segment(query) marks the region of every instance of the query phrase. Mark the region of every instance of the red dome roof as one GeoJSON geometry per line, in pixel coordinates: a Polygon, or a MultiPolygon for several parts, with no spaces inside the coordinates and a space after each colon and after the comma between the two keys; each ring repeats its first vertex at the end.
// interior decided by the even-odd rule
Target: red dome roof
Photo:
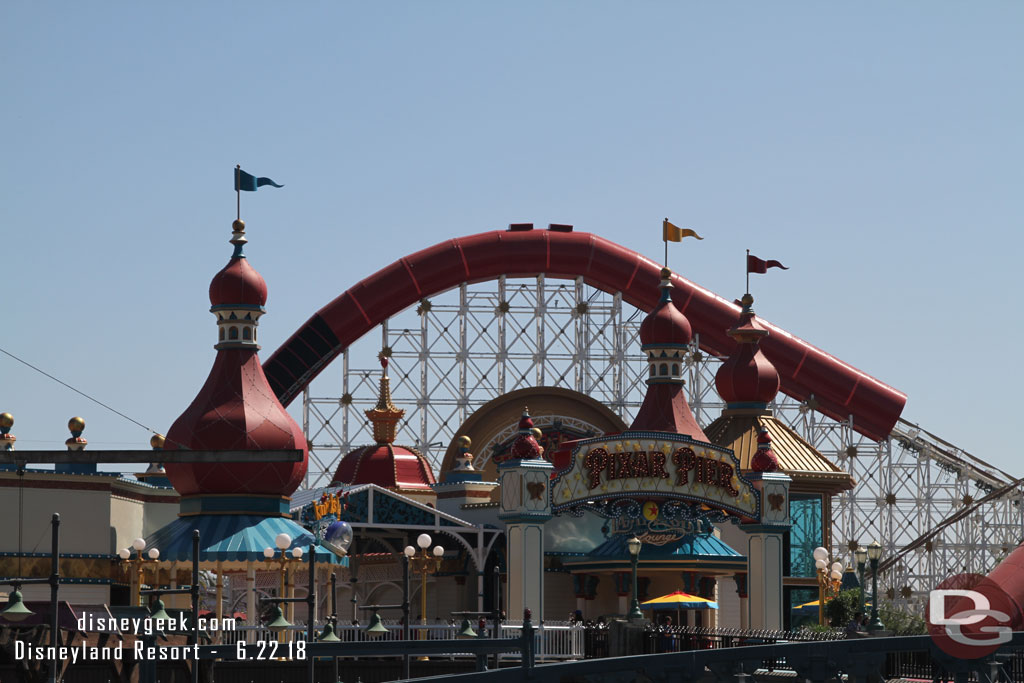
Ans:
{"type": "Polygon", "coordinates": [[[248,258],[236,256],[232,258],[226,266],[214,276],[209,288],[209,296],[212,306],[236,305],[257,306],[262,307],[266,303],[268,292],[267,286],[262,276],[248,262],[248,258]]]}
{"type": "Polygon", "coordinates": [[[305,455],[300,462],[207,464],[201,463],[165,463],[165,471],[174,488],[183,496],[202,494],[256,494],[288,496],[297,488],[306,472],[308,456],[307,444],[301,429],[284,408],[268,385],[255,349],[223,349],[218,352],[208,379],[190,406],[174,423],[167,434],[164,450],[184,448],[196,450],[257,450],[302,449],[305,455]]]}
{"type": "Polygon", "coordinates": [[[758,345],[761,338],[770,333],[758,323],[752,308],[753,299],[748,293],[743,299],[744,307],[737,326],[729,330],[729,334],[738,342],[735,350],[717,371],[715,380],[718,392],[727,404],[744,403],[768,403],[775,398],[780,388],[780,379],[777,369],[763,354],[758,345]]]}
{"type": "Polygon", "coordinates": [[[692,329],[690,323],[683,313],[676,308],[671,297],[671,285],[669,279],[671,273],[666,267],[662,272],[662,296],[656,307],[650,312],[641,325],[639,333],[641,344],[645,347],[651,345],[684,345],[689,344],[692,338],[692,329]]]}
{"type": "Polygon", "coordinates": [[[350,452],[342,459],[334,478],[334,483],[350,485],[374,484],[389,489],[409,489],[430,490],[435,480],[431,467],[423,455],[408,447],[386,443],[360,447],[350,452]]]}

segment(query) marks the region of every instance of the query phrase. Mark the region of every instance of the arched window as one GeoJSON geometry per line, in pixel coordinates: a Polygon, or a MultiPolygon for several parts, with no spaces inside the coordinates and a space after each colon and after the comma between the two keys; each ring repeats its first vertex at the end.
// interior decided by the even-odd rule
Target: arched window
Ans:
{"type": "Polygon", "coordinates": [[[219,339],[220,341],[224,341],[225,337],[225,332],[223,327],[219,327],[219,339]]]}
{"type": "Polygon", "coordinates": [[[246,328],[243,328],[242,336],[243,340],[251,340],[251,329],[248,327],[244,327],[246,328]]]}
{"type": "Polygon", "coordinates": [[[654,365],[650,365],[649,373],[652,378],[656,375],[656,371],[654,365]]]}
{"type": "Polygon", "coordinates": [[[238,340],[238,327],[231,327],[229,330],[229,340],[238,340]]]}
{"type": "Polygon", "coordinates": [[[659,375],[663,376],[667,376],[668,374],[668,365],[664,363],[660,365],[659,375]]]}
{"type": "Polygon", "coordinates": [[[672,367],[672,372],[673,376],[677,376],[680,374],[679,365],[677,364],[673,364],[672,367]]]}

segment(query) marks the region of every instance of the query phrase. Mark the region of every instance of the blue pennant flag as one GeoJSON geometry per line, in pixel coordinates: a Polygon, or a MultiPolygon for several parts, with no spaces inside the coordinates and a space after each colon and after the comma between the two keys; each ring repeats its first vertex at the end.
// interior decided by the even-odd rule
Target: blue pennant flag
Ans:
{"type": "Polygon", "coordinates": [[[276,183],[272,179],[265,177],[256,177],[236,167],[235,172],[235,191],[255,191],[261,186],[268,185],[279,188],[284,186],[276,183]]]}

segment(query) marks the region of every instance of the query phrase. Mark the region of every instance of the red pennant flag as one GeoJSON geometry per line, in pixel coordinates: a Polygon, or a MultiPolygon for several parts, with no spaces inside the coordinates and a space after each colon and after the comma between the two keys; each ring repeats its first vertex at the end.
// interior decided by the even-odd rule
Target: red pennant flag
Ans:
{"type": "Polygon", "coordinates": [[[785,270],[789,269],[776,260],[762,260],[755,256],[747,254],[747,273],[755,273],[762,274],[766,273],[768,268],[777,267],[785,270]]]}

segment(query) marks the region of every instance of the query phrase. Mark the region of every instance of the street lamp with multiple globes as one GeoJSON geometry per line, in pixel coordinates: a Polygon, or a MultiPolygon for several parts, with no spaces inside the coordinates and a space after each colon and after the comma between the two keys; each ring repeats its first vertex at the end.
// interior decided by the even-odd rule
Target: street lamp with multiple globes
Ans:
{"type": "MultiPolygon", "coordinates": [[[[417,536],[417,544],[420,549],[419,555],[412,545],[405,547],[404,553],[408,560],[411,571],[421,575],[421,615],[420,620],[421,626],[426,626],[427,622],[426,613],[426,579],[428,575],[436,572],[440,567],[445,548],[439,545],[435,546],[431,551],[427,551],[433,541],[429,534],[424,533],[417,536]]],[[[426,638],[425,628],[420,639],[426,638]]]]}
{"type": "Polygon", "coordinates": [[[823,547],[818,547],[813,551],[819,590],[819,625],[824,626],[825,622],[824,605],[826,597],[832,597],[837,594],[842,579],[843,565],[837,561],[828,566],[829,551],[823,547]]]}
{"type": "MultiPolygon", "coordinates": [[[[280,588],[278,597],[285,598],[287,567],[289,563],[301,562],[303,555],[303,548],[298,546],[289,550],[293,540],[289,534],[282,532],[275,537],[275,548],[267,547],[263,550],[264,558],[268,561],[273,561],[280,550],[280,588]]],[[[280,605],[275,605],[274,618],[268,626],[272,628],[285,628],[291,625],[285,618],[280,605]]]]}
{"type": "Polygon", "coordinates": [[[866,551],[872,570],[872,602],[871,619],[867,627],[868,632],[874,632],[884,630],[884,625],[881,621],[878,614],[878,601],[877,580],[878,566],[882,551],[882,546],[878,541],[874,541],[868,547],[866,551]]]}
{"type": "Polygon", "coordinates": [[[144,575],[145,564],[158,564],[160,552],[158,548],[154,547],[150,548],[144,557],[143,552],[146,548],[146,541],[142,538],[136,538],[132,543],[131,547],[121,549],[118,554],[129,572],[132,565],[136,565],[136,576],[132,596],[132,604],[138,606],[141,602],[141,591],[144,575]],[[131,557],[133,548],[136,552],[136,558],[131,557]]]}
{"type": "Polygon", "coordinates": [[[626,542],[627,548],[630,555],[632,574],[632,598],[630,610],[627,617],[630,621],[642,619],[643,615],[640,609],[638,599],[638,588],[637,577],[638,557],[642,544],[640,540],[634,536],[626,542]]]}

